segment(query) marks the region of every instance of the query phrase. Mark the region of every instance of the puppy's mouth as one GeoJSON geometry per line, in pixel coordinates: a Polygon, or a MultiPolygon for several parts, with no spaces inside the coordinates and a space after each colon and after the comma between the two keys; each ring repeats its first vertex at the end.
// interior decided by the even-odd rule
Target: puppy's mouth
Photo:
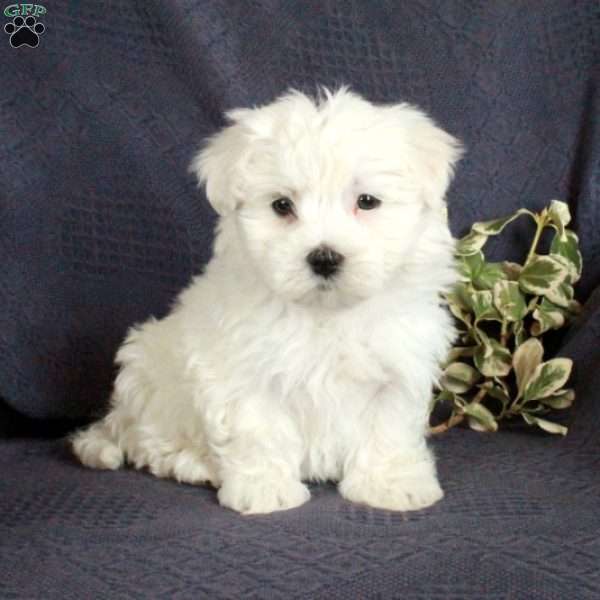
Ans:
{"type": "Polygon", "coordinates": [[[352,306],[357,302],[363,299],[345,289],[342,278],[337,275],[333,277],[324,278],[314,282],[313,287],[305,292],[297,301],[302,304],[312,305],[324,309],[330,309],[334,310],[352,306]]]}
{"type": "Polygon", "coordinates": [[[310,288],[306,289],[302,294],[294,299],[294,301],[303,304],[330,305],[339,295],[339,288],[333,278],[324,279],[319,277],[318,279],[313,277],[311,283],[310,288]]]}
{"type": "Polygon", "coordinates": [[[330,279],[326,279],[328,280],[322,280],[318,282],[316,287],[318,291],[327,292],[332,291],[335,287],[335,286],[334,282],[330,279]]]}

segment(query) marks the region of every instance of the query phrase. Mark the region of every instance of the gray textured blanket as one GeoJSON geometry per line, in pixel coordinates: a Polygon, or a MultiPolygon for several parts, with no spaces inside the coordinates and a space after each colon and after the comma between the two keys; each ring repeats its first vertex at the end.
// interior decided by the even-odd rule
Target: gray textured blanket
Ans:
{"type": "MultiPolygon", "coordinates": [[[[586,308],[578,324],[557,345],[558,351],[576,359],[577,401],[567,439],[517,432],[485,436],[458,430],[436,441],[446,500],[423,513],[403,515],[357,507],[340,500],[331,486],[315,486],[309,505],[270,517],[242,518],[219,507],[211,490],[178,485],[133,472],[99,473],[80,469],[59,442],[18,439],[0,441],[0,596],[4,598],[211,598],[290,597],[331,598],[600,597],[600,435],[599,431],[600,285],[600,5],[594,1],[546,0],[542,2],[435,1],[383,2],[169,0],[120,2],[73,0],[48,2],[32,21],[21,22],[6,2],[0,50],[0,397],[13,411],[37,419],[90,417],[104,408],[113,379],[113,355],[129,324],[166,311],[174,295],[208,261],[214,215],[186,168],[201,139],[221,126],[224,109],[267,102],[291,85],[305,91],[346,83],[373,101],[411,101],[428,111],[443,127],[464,141],[468,150],[448,197],[453,231],[462,235],[473,221],[501,216],[523,206],[538,210],[554,197],[569,201],[584,258],[584,275],[577,293],[586,308]]],[[[531,233],[526,222],[515,224],[493,250],[496,256],[522,257],[531,233]]]]}

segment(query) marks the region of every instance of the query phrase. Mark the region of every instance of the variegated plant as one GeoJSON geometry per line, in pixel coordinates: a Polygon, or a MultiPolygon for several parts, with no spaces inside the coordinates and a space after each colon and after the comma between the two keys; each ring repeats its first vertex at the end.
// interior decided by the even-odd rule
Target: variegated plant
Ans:
{"type": "Polygon", "coordinates": [[[449,308],[459,324],[459,340],[449,355],[433,402],[449,404],[452,413],[447,421],[432,427],[433,434],[443,431],[464,421],[472,428],[481,431],[497,431],[499,421],[518,417],[551,433],[566,434],[568,428],[545,417],[553,411],[567,408],[574,402],[574,390],[563,388],[570,376],[573,361],[566,358],[556,358],[543,362],[543,341],[546,332],[563,327],[580,311],[580,305],[574,299],[573,286],[581,277],[582,261],[576,234],[567,228],[571,218],[567,204],[556,200],[538,214],[523,208],[509,217],[474,224],[469,234],[458,241],[456,250],[460,281],[446,298],[449,308]],[[500,234],[506,226],[522,215],[535,220],[536,231],[528,254],[523,265],[510,262],[486,262],[482,249],[489,237],[500,234]],[[548,254],[538,254],[538,245],[543,232],[549,227],[553,235],[548,254]]]}

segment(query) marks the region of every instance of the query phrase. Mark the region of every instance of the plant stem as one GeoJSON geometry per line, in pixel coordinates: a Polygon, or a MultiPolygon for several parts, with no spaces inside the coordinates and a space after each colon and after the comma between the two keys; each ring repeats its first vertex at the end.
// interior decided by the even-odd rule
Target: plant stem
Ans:
{"type": "Polygon", "coordinates": [[[477,403],[481,402],[486,395],[487,394],[487,390],[486,389],[482,387],[473,399],[471,403],[477,403]]]}
{"type": "Polygon", "coordinates": [[[503,319],[501,327],[501,337],[500,341],[502,346],[505,347],[507,346],[508,336],[508,332],[507,330],[508,326],[508,322],[504,319],[503,319]]]}
{"type": "Polygon", "coordinates": [[[542,232],[546,225],[546,211],[545,209],[535,218],[536,222],[536,231],[528,254],[525,263],[525,267],[535,254],[542,232]]]}
{"type": "MultiPolygon", "coordinates": [[[[434,427],[430,427],[430,433],[434,435],[446,432],[453,427],[463,422],[466,416],[463,412],[458,414],[453,414],[447,421],[440,424],[434,427]]],[[[482,387],[473,399],[471,403],[477,403],[481,402],[486,395],[488,391],[482,387]]]]}
{"type": "Polygon", "coordinates": [[[434,435],[446,432],[453,427],[459,424],[464,420],[465,416],[464,414],[454,414],[447,421],[440,424],[434,427],[430,427],[430,434],[434,435]]]}

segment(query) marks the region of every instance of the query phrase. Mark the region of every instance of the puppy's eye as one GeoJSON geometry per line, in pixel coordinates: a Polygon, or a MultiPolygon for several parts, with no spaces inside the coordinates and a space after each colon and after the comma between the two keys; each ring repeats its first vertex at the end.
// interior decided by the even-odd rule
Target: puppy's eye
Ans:
{"type": "Polygon", "coordinates": [[[294,204],[288,197],[282,197],[275,200],[271,205],[276,214],[283,216],[294,215],[294,204]]]}
{"type": "Polygon", "coordinates": [[[371,195],[367,194],[362,194],[358,197],[357,204],[358,208],[362,210],[371,210],[376,208],[381,205],[381,201],[377,198],[371,195]]]}

